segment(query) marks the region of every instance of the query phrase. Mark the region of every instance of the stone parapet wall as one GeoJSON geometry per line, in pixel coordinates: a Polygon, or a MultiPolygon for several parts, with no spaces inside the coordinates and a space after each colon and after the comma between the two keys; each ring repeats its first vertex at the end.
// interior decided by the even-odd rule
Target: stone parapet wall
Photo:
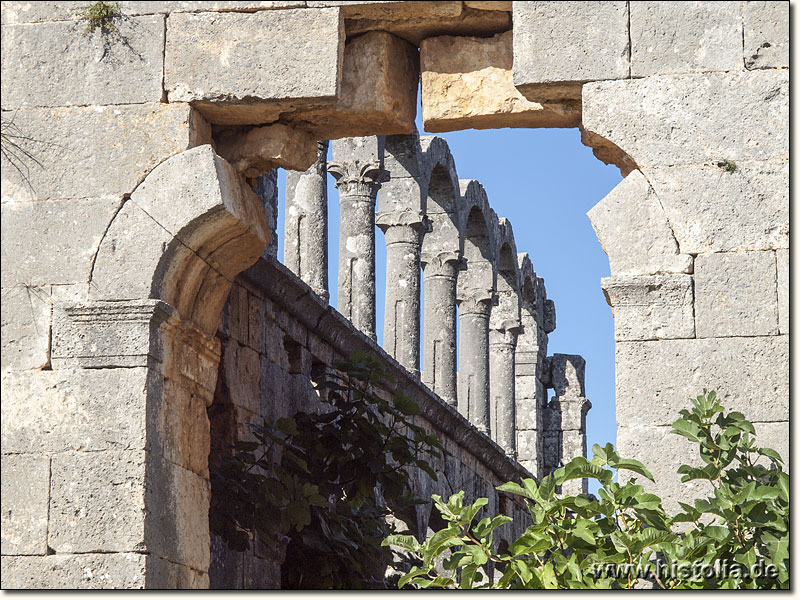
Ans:
{"type": "MultiPolygon", "coordinates": [[[[214,402],[210,410],[212,429],[216,437],[229,441],[248,438],[248,424],[292,416],[298,411],[315,411],[321,402],[313,386],[334,361],[345,359],[354,351],[362,351],[378,357],[388,368],[388,374],[397,381],[395,390],[376,390],[378,394],[390,396],[396,389],[409,395],[420,406],[421,414],[415,421],[440,440],[444,448],[442,457],[430,461],[439,478],[436,482],[419,469],[411,472],[412,492],[423,498],[436,494],[447,497],[456,490],[466,490],[468,498],[489,497],[488,514],[503,511],[515,518],[515,522],[498,531],[498,539],[512,541],[526,529],[527,513],[523,505],[511,496],[499,493],[494,488],[504,482],[531,476],[520,464],[508,458],[504,450],[474,427],[453,407],[445,403],[349,321],[318,297],[281,264],[263,258],[237,278],[225,307],[218,334],[221,343],[222,355],[214,402]]],[[[228,551],[220,540],[212,539],[210,582],[212,587],[280,587],[280,561],[256,549],[245,555],[228,551]]],[[[417,522],[407,524],[418,535],[425,537],[432,508],[430,504],[418,508],[417,522]]]]}

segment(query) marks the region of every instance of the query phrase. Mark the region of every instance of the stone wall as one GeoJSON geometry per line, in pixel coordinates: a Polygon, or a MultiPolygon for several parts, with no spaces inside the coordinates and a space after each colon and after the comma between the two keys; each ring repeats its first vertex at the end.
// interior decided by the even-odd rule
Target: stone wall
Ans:
{"type": "MultiPolygon", "coordinates": [[[[516,518],[514,523],[498,531],[498,540],[513,541],[526,527],[527,511],[515,497],[497,492],[494,488],[502,483],[531,475],[519,464],[508,458],[504,450],[480,432],[452,407],[443,402],[417,378],[412,378],[403,367],[279,263],[263,258],[237,278],[224,309],[218,333],[222,355],[214,402],[209,409],[213,435],[227,441],[250,438],[248,424],[294,415],[297,410],[315,411],[321,403],[313,385],[324,377],[331,364],[358,350],[376,355],[388,365],[390,375],[397,379],[397,387],[416,401],[422,411],[416,422],[438,437],[444,447],[443,457],[430,461],[438,476],[437,482],[418,469],[412,472],[412,492],[427,499],[434,493],[446,497],[458,490],[465,489],[468,498],[489,497],[488,514],[502,511],[516,518]]],[[[210,586],[236,588],[280,587],[281,555],[261,546],[244,555],[226,550],[222,542],[212,536],[210,586]]],[[[422,538],[427,534],[432,505],[418,507],[416,522],[407,525],[422,538]]],[[[390,395],[393,389],[378,392],[390,395]]]]}
{"type": "MultiPolygon", "coordinates": [[[[626,179],[589,213],[612,267],[603,287],[615,313],[619,450],[654,466],[658,490],[673,504],[699,492],[678,482],[674,468],[687,457],[669,435],[668,421],[704,387],[715,388],[756,423],[761,440],[788,456],[788,2],[143,2],[125,1],[116,32],[88,32],[72,15],[84,2],[2,2],[2,463],[3,587],[202,587],[208,585],[208,407],[214,400],[222,344],[216,334],[233,281],[273,244],[274,213],[264,207],[270,184],[260,176],[277,166],[304,172],[319,158],[317,142],[357,136],[413,135],[418,78],[422,83],[423,121],[429,131],[469,127],[578,127],[598,158],[618,165],[626,179]]],[[[476,268],[469,294],[455,279],[455,263],[481,264],[493,226],[479,184],[452,181],[443,148],[441,169],[431,171],[429,192],[450,188],[469,201],[456,253],[419,260],[441,268],[441,294],[457,294],[474,330],[483,332],[497,271],[476,268]]],[[[546,386],[580,381],[581,361],[567,356],[550,365],[543,336],[556,320],[536,277],[527,278],[518,297],[534,299],[540,319],[520,311],[522,329],[514,359],[515,400],[520,430],[545,431],[545,411],[531,411],[546,386]]],[[[485,382],[459,378],[445,362],[443,376],[430,383],[447,404],[463,402],[465,389],[485,398],[485,382]]],[[[338,187],[368,206],[380,181],[352,182],[352,170],[341,168],[338,187]]],[[[580,384],[560,396],[553,414],[582,414],[580,384]]],[[[414,378],[413,344],[396,337],[390,351],[414,378]]],[[[347,316],[366,334],[374,333],[374,316],[361,310],[363,293],[347,316]]],[[[469,396],[461,410],[490,432],[491,414],[469,396]]],[[[497,368],[480,353],[465,359],[481,374],[497,368]]],[[[479,351],[505,344],[507,329],[496,328],[479,351]]],[[[413,242],[414,219],[394,242],[398,251],[413,242]]],[[[415,196],[413,177],[398,177],[394,180],[415,196]]],[[[577,447],[563,427],[555,444],[577,447]]],[[[356,174],[371,178],[375,166],[361,164],[356,174]]],[[[427,217],[452,213],[442,204],[427,217]]],[[[369,266],[369,252],[352,256],[369,266]]]]}

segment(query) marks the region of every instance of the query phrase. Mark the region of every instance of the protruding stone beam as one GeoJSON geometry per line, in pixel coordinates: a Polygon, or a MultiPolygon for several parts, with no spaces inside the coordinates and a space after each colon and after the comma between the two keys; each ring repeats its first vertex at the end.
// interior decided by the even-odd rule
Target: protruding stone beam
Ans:
{"type": "Polygon", "coordinates": [[[464,268],[463,260],[455,252],[443,252],[433,255],[421,255],[425,292],[424,317],[424,357],[423,380],[427,386],[450,405],[457,406],[457,346],[456,339],[457,325],[456,295],[458,272],[464,268]]]}
{"type": "MultiPolygon", "coordinates": [[[[585,396],[585,360],[578,355],[554,354],[549,360],[551,383],[556,395],[548,407],[552,414],[560,416],[558,426],[560,430],[560,462],[566,463],[578,456],[586,456],[586,416],[591,404],[585,396]]],[[[588,493],[588,481],[583,479],[566,482],[562,487],[562,494],[588,493]]]]}
{"type": "Polygon", "coordinates": [[[378,138],[377,151],[373,148],[376,138],[349,138],[334,146],[334,158],[339,160],[328,163],[328,172],[334,176],[340,197],[340,223],[338,289],[338,310],[358,328],[372,339],[376,339],[375,326],[376,319],[375,298],[375,209],[378,190],[386,175],[382,162],[382,140],[378,138]]]}
{"type": "Polygon", "coordinates": [[[413,374],[419,375],[420,309],[420,253],[422,234],[427,228],[428,221],[420,212],[404,211],[402,212],[378,213],[376,223],[384,233],[387,249],[386,291],[384,333],[383,348],[413,374]]]}
{"type": "Polygon", "coordinates": [[[496,297],[492,290],[465,290],[458,299],[460,335],[458,369],[459,373],[458,392],[458,410],[483,433],[490,434],[489,379],[489,321],[492,307],[496,302],[496,297]]]}
{"type": "Polygon", "coordinates": [[[492,429],[492,437],[505,451],[508,456],[516,459],[517,453],[516,442],[515,379],[515,351],[520,324],[518,320],[508,320],[503,322],[499,328],[491,328],[489,335],[490,359],[490,410],[492,429]]]}
{"type": "Polygon", "coordinates": [[[328,141],[318,142],[317,161],[305,172],[287,171],[286,188],[286,204],[284,250],[284,264],[306,283],[325,301],[329,301],[328,274],[327,176],[327,163],[328,141]]]}

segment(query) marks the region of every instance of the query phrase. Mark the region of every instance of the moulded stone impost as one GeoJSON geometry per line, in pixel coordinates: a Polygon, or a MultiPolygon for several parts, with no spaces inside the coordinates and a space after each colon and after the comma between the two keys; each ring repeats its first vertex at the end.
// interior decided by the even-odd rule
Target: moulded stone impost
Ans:
{"type": "Polygon", "coordinates": [[[492,306],[497,300],[492,290],[465,290],[458,299],[459,307],[460,340],[459,347],[459,379],[458,410],[483,433],[490,434],[489,381],[489,322],[492,306]]]}
{"type": "Polygon", "coordinates": [[[384,233],[387,249],[386,302],[383,346],[387,351],[412,373],[419,374],[420,302],[420,253],[422,233],[429,228],[427,219],[419,212],[406,211],[398,213],[379,213],[375,221],[384,233]]]}
{"type": "Polygon", "coordinates": [[[457,386],[456,363],[457,356],[456,333],[456,291],[458,272],[464,268],[464,262],[456,252],[443,252],[435,255],[421,255],[425,288],[424,316],[425,320],[424,337],[424,358],[423,381],[437,394],[449,404],[455,406],[457,402],[457,386]]]}
{"type": "Polygon", "coordinates": [[[327,205],[327,154],[329,145],[329,141],[320,141],[318,145],[317,160],[310,168],[303,172],[288,171],[286,181],[286,204],[284,250],[284,264],[311,287],[319,296],[328,301],[329,297],[328,278],[328,256],[327,252],[328,236],[327,205]]]}

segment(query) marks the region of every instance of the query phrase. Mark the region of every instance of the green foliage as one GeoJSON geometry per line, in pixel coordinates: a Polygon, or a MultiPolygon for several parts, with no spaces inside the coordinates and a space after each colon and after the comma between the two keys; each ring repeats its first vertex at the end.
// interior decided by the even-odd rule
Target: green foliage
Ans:
{"type": "Polygon", "coordinates": [[[380,542],[396,528],[386,520],[389,514],[410,523],[415,505],[426,502],[410,495],[408,467],[421,469],[437,479],[425,456],[438,456],[439,441],[412,420],[420,411],[414,400],[399,392],[389,402],[374,392],[393,383],[381,361],[357,352],[347,362],[335,365],[342,374],[332,374],[329,381],[317,385],[324,407],[321,413],[299,412],[292,417],[253,427],[255,441],[237,442],[230,453],[221,448],[213,447],[210,462],[212,497],[210,520],[212,532],[221,536],[232,550],[245,551],[256,537],[270,545],[288,535],[287,555],[282,572],[283,587],[322,588],[383,587],[386,568],[392,561],[392,552],[380,542]]]}
{"type": "Polygon", "coordinates": [[[726,172],[731,174],[737,171],[738,167],[734,161],[726,159],[719,162],[718,165],[721,168],[726,172]]]}
{"type": "Polygon", "coordinates": [[[713,390],[695,398],[692,410],[682,410],[672,432],[698,444],[702,466],[681,465],[682,482],[698,479],[709,481],[714,494],[691,505],[681,502],[682,514],[667,516],[657,495],[645,492],[634,476],[621,484],[618,474],[626,470],[652,481],[652,474],[638,461],[619,457],[611,445],[594,445],[592,461],[580,456],[538,482],[531,479],[503,484],[496,489],[523,498],[533,523],[504,550],[493,542],[494,531],[512,519],[502,515],[473,522],[487,501],[484,497],[471,504],[464,504],[464,491],[453,494],[447,502],[437,496],[432,497],[447,526],[419,544],[412,536],[388,536],[384,544],[398,546],[414,555],[420,563],[400,579],[399,586],[411,585],[422,588],[519,588],[538,589],[633,588],[640,578],[652,579],[656,587],[671,589],[712,588],[788,588],[788,475],[781,470],[782,460],[775,451],[755,446],[753,425],[737,412],[725,413],[713,390]],[[583,494],[572,496],[555,493],[566,480],[588,478],[600,481],[599,497],[583,494]],[[486,566],[493,565],[500,576],[488,579],[486,566]]]}
{"type": "Polygon", "coordinates": [[[90,33],[97,29],[104,33],[112,32],[116,30],[116,26],[115,19],[122,17],[121,6],[119,2],[111,3],[101,1],[79,8],[76,14],[78,18],[87,22],[85,33],[90,33]]]}

